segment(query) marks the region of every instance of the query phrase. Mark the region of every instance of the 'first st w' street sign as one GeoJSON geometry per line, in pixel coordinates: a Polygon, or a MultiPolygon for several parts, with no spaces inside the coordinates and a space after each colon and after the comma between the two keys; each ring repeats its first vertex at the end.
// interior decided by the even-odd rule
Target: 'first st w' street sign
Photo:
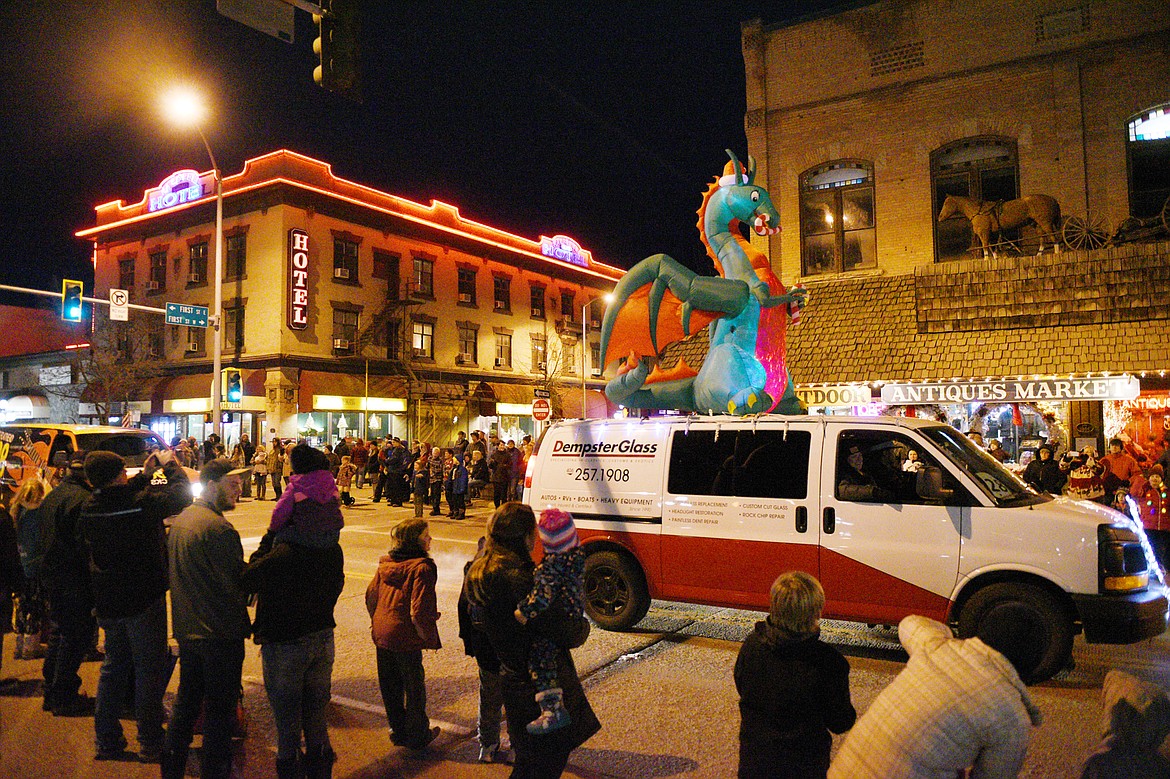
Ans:
{"type": "Polygon", "coordinates": [[[187,305],[167,302],[166,306],[165,323],[170,324],[193,327],[207,327],[209,320],[209,308],[204,306],[187,305]]]}

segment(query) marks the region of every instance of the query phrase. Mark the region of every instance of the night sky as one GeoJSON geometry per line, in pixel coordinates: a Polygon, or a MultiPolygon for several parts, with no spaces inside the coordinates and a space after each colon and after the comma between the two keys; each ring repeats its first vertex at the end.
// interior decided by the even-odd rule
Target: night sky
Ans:
{"type": "MultiPolygon", "coordinates": [[[[297,39],[291,46],[216,13],[214,0],[158,2],[29,0],[3,4],[0,19],[6,32],[0,60],[4,96],[0,110],[0,283],[58,290],[62,276],[91,280],[89,245],[72,234],[93,223],[95,205],[118,198],[133,203],[175,169],[211,167],[197,133],[172,128],[158,115],[158,97],[168,84],[184,80],[205,92],[213,113],[204,127],[222,170],[231,175],[249,158],[283,147],[332,163],[335,175],[425,203],[435,198],[456,204],[464,215],[532,238],[557,232],[572,235],[600,261],[626,267],[655,252],[665,252],[701,272],[711,272],[694,228],[701,193],[726,160],[725,147],[744,155],[744,77],[738,24],[745,19],[785,20],[840,2],[757,2],[416,2],[412,0],[368,0],[362,32],[364,103],[355,104],[312,83],[314,26],[308,14],[297,11],[297,39]]],[[[36,305],[29,296],[3,296],[3,303],[36,305]]]]}

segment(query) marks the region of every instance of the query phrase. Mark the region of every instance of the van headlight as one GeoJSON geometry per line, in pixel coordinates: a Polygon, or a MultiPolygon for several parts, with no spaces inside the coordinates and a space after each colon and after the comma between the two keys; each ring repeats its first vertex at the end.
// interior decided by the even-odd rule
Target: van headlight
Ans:
{"type": "Polygon", "coordinates": [[[1149,570],[1145,551],[1140,534],[1131,527],[1119,524],[1103,524],[1098,526],[1099,586],[1101,592],[1130,592],[1146,588],[1149,583],[1149,570]]]}

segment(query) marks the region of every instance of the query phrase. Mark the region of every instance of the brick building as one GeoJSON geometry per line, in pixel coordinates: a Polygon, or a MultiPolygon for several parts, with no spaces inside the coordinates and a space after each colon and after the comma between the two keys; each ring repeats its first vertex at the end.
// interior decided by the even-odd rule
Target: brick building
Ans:
{"type": "MultiPolygon", "coordinates": [[[[446,442],[456,430],[492,429],[506,438],[532,431],[531,407],[534,387],[551,390],[554,411],[569,416],[581,414],[583,386],[594,414],[607,413],[597,352],[603,303],[592,304],[610,289],[622,270],[596,261],[569,237],[531,240],[464,218],[453,205],[420,204],[336,177],[326,164],[283,149],[246,162],[240,173],[224,176],[223,367],[240,371],[244,397],[239,402],[224,402],[226,440],[244,433],[333,441],[345,434],[373,437],[389,434],[446,442]]],[[[215,183],[211,172],[179,171],[147,191],[140,202],[96,206],[96,225],[77,234],[94,242],[96,298],[116,288],[130,291],[130,302],[161,309],[168,303],[210,306],[214,294],[215,183]]],[[[134,312],[131,320],[149,320],[141,345],[132,340],[133,325],[112,325],[99,313],[97,327],[127,327],[127,335],[117,342],[126,359],[159,363],[159,378],[143,386],[144,419],[158,433],[201,437],[210,432],[211,332],[201,327],[163,325],[158,314],[134,312]]]]}
{"type": "Polygon", "coordinates": [[[785,283],[804,281],[812,295],[803,323],[789,333],[789,363],[798,386],[843,389],[834,396],[887,398],[872,410],[929,414],[1000,437],[1013,448],[1045,437],[1096,444],[1124,428],[1136,439],[1160,438],[1170,386],[1170,231],[1140,230],[1142,242],[1107,241],[1122,222],[1165,228],[1170,205],[1170,5],[1152,0],[969,0],[858,3],[848,10],[770,27],[755,19],[741,26],[747,89],[746,129],[750,151],[781,215],[782,232],[762,244],[785,283]],[[971,223],[960,215],[938,222],[948,194],[994,203],[1037,193],[1049,194],[1060,203],[1066,229],[1048,237],[1029,226],[1000,233],[996,260],[974,251],[971,223]],[[1080,239],[1081,250],[1051,253],[1060,232],[1080,239]],[[1013,424],[1002,392],[1023,407],[1024,425],[1013,424]],[[1074,380],[1111,378],[1111,390],[1074,380]],[[997,387],[979,401],[977,384],[997,387]]]}

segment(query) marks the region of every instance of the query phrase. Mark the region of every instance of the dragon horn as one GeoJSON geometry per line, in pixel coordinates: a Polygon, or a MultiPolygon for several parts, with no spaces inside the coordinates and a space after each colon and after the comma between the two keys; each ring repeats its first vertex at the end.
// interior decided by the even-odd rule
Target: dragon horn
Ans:
{"type": "Polygon", "coordinates": [[[748,180],[744,183],[753,184],[756,173],[757,167],[755,158],[749,154],[748,158],[749,162],[748,168],[747,179],[748,180]]]}
{"type": "Polygon", "coordinates": [[[750,183],[747,175],[743,173],[743,167],[734,153],[729,149],[725,149],[731,160],[733,169],[732,174],[724,176],[720,178],[719,183],[722,186],[735,185],[750,183]]]}

